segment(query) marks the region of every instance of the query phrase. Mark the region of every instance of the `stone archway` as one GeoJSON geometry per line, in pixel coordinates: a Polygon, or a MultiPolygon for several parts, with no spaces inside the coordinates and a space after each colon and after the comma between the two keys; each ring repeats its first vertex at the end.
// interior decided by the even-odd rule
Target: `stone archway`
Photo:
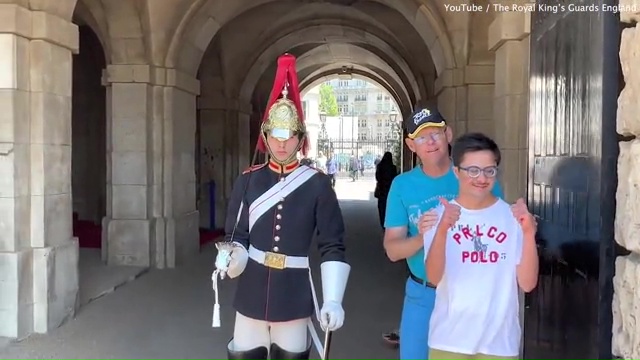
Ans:
{"type": "Polygon", "coordinates": [[[270,89],[274,62],[278,55],[288,51],[297,56],[299,77],[307,84],[344,67],[376,79],[389,91],[405,113],[410,111],[415,104],[433,95],[435,77],[438,72],[436,64],[431,59],[434,54],[441,54],[439,72],[454,64],[452,50],[443,51],[442,45],[433,54],[424,43],[448,43],[445,30],[439,31],[440,37],[426,31],[434,22],[426,18],[418,3],[405,7],[379,1],[364,2],[353,7],[343,5],[339,2],[319,3],[296,3],[288,1],[267,1],[248,5],[241,2],[225,5],[214,1],[199,5],[204,11],[192,19],[188,29],[181,28],[176,32],[188,36],[179,54],[175,43],[171,46],[166,61],[167,65],[189,74],[198,73],[202,93],[198,101],[198,141],[199,172],[198,208],[202,226],[211,226],[210,215],[205,207],[211,198],[206,189],[208,181],[215,181],[216,225],[221,224],[226,210],[226,202],[236,175],[251,162],[251,151],[255,142],[255,126],[259,121],[266,94],[270,89]],[[268,26],[258,25],[265,17],[272,20],[268,26]],[[380,23],[381,14],[394,21],[380,23]],[[284,14],[272,18],[264,14],[284,14]],[[404,34],[401,40],[396,34],[404,34]],[[196,28],[198,23],[205,27],[196,28]]]}
{"type": "MultiPolygon", "coordinates": [[[[168,47],[167,55],[164,61],[167,67],[174,68],[194,76],[198,70],[205,52],[214,37],[221,28],[236,17],[251,8],[279,0],[268,0],[256,1],[246,0],[236,1],[231,4],[214,0],[200,0],[192,3],[185,16],[180,22],[168,47]]],[[[437,0],[418,0],[401,4],[391,0],[371,0],[380,4],[385,4],[398,11],[406,21],[413,24],[423,43],[428,45],[435,65],[437,74],[441,75],[445,70],[456,68],[456,61],[451,43],[448,37],[444,19],[439,14],[437,0]]]]}

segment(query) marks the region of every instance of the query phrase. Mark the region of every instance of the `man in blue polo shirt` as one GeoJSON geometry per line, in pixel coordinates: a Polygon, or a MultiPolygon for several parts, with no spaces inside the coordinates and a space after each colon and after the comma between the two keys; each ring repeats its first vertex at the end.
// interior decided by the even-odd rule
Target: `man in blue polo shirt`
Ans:
{"type": "MultiPolygon", "coordinates": [[[[435,109],[420,108],[404,121],[407,134],[405,141],[408,147],[420,159],[421,165],[396,177],[391,186],[387,201],[385,224],[384,246],[389,259],[393,261],[406,260],[411,274],[406,282],[404,302],[400,326],[400,359],[428,359],[428,333],[429,323],[435,300],[435,287],[429,282],[424,265],[423,234],[438,221],[433,209],[439,204],[439,198],[454,199],[458,193],[458,182],[453,171],[448,149],[453,135],[445,120],[435,109]]],[[[503,197],[497,181],[493,193],[499,197],[503,197]]]]}

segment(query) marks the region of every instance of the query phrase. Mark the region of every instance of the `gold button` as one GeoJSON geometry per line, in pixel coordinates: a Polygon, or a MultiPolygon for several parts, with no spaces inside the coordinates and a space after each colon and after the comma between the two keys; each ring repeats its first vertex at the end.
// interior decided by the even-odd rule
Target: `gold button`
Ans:
{"type": "Polygon", "coordinates": [[[273,246],[273,251],[276,252],[280,251],[279,250],[279,249],[276,245],[274,248],[273,246]]]}
{"type": "Polygon", "coordinates": [[[277,219],[281,219],[283,217],[279,214],[277,214],[276,217],[277,219]]]}
{"type": "Polygon", "coordinates": [[[275,236],[274,239],[276,242],[280,241],[280,237],[279,236],[275,236]]]}
{"type": "Polygon", "coordinates": [[[281,226],[280,225],[276,225],[275,229],[278,230],[282,229],[281,228],[281,226]]]}

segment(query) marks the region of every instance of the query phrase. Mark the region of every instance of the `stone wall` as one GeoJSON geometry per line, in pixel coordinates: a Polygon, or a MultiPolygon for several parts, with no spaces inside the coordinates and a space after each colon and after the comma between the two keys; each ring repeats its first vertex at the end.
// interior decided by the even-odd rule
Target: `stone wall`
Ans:
{"type": "Polygon", "coordinates": [[[501,179],[506,200],[512,202],[526,195],[528,168],[528,110],[530,39],[530,13],[520,12],[503,12],[498,14],[489,28],[488,48],[495,53],[495,87],[493,103],[493,120],[495,139],[502,150],[501,179]]]}
{"type": "MultiPolygon", "coordinates": [[[[635,139],[630,141],[620,143],[620,153],[618,161],[618,186],[616,200],[617,204],[615,225],[616,231],[615,236],[617,243],[631,251],[630,255],[617,257],[614,281],[612,347],[613,355],[628,359],[640,359],[640,297],[638,291],[640,287],[640,241],[637,240],[640,226],[640,140],[635,139]]],[[[621,37],[620,58],[625,86],[618,99],[617,132],[622,135],[638,137],[640,131],[640,53],[640,0],[620,0],[621,5],[634,6],[637,11],[621,13],[621,21],[631,24],[635,23],[635,27],[629,27],[624,30],[621,37]]]]}
{"type": "Polygon", "coordinates": [[[72,52],[78,51],[78,30],[75,25],[55,15],[10,4],[0,4],[0,75],[0,218],[0,337],[21,337],[34,332],[44,333],[62,323],[73,315],[77,306],[78,282],[78,242],[72,235],[71,216],[72,206],[71,183],[71,96],[72,52]]]}

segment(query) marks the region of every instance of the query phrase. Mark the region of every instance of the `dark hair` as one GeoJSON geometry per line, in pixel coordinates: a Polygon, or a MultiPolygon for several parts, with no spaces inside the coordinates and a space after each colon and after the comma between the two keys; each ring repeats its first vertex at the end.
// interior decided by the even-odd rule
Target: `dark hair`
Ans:
{"type": "Polygon", "coordinates": [[[495,158],[496,164],[499,165],[501,160],[501,153],[499,148],[495,141],[489,137],[481,133],[469,133],[463,135],[456,139],[452,147],[451,154],[454,166],[460,166],[465,154],[473,152],[484,151],[489,151],[493,153],[495,158]]]}
{"type": "Polygon", "coordinates": [[[386,163],[393,164],[393,162],[392,153],[388,151],[386,152],[385,152],[380,162],[381,163],[386,163]]]}

